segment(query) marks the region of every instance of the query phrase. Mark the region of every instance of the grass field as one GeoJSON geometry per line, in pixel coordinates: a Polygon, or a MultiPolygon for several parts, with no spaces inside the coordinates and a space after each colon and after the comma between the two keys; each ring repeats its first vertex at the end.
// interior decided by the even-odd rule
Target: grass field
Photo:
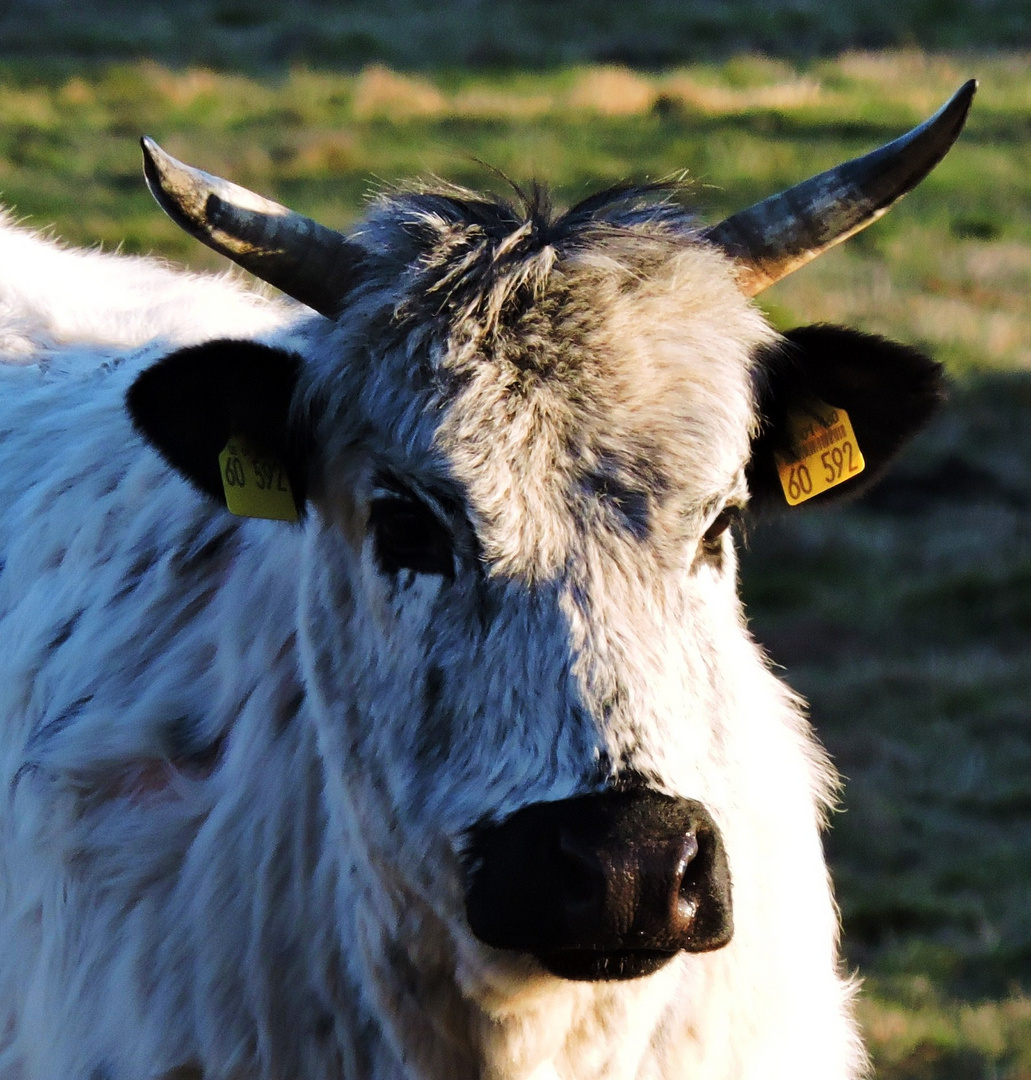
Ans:
{"type": "MultiPolygon", "coordinates": [[[[40,63],[17,35],[17,4],[0,21],[10,34],[0,66],[0,192],[16,212],[74,242],[162,253],[201,268],[218,262],[166,220],[143,189],[136,139],[147,131],[179,157],[243,183],[335,226],[353,221],[369,193],[402,178],[433,173],[474,186],[503,187],[486,163],[518,179],[539,176],[567,203],[614,179],[690,174],[699,214],[711,221],[777,188],[884,141],[930,113],[970,74],[983,81],[966,134],[944,164],[885,220],[763,295],[762,302],[778,325],[833,319],[920,344],[947,363],[955,381],[952,402],[881,489],[844,511],[796,513],[752,529],[742,579],[755,633],[811,703],[814,722],[849,782],[828,843],[843,912],[848,960],[868,978],[862,1016],[882,1080],[1029,1080],[1031,1076],[1031,159],[1031,54],[850,53],[776,60],[748,56],[662,67],[562,63],[601,55],[540,46],[543,69],[449,67],[477,59],[446,52],[438,66],[411,62],[419,23],[391,51],[352,41],[356,70],[344,74],[299,51],[307,66],[235,64],[236,71],[138,61],[139,41],[116,64],[87,62],[83,57],[122,55],[106,23],[84,42],[56,36],[58,59],[40,63]],[[356,64],[373,56],[408,68],[356,64]]],[[[231,43],[260,36],[261,19],[244,0],[223,6],[215,61],[232,68],[231,43]]],[[[982,40],[965,21],[974,44],[1003,45],[1025,25],[1023,4],[983,4],[982,40]]],[[[143,20],[159,56],[166,31],[188,61],[202,61],[169,28],[143,20]]],[[[811,9],[777,5],[756,32],[782,34],[787,12],[811,9]]],[[[937,0],[939,45],[949,45],[950,4],[937,0]]],[[[828,23],[815,44],[835,48],[838,30],[828,23]]],[[[480,26],[481,4],[465,4],[470,26],[480,26]]],[[[900,26],[915,7],[900,4],[900,26]]]]}

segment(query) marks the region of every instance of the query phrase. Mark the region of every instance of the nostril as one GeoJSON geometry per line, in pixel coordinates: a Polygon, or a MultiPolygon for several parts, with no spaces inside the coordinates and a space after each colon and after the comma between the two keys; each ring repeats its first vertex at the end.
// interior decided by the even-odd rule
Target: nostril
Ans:
{"type": "Polygon", "coordinates": [[[671,915],[671,930],[688,930],[693,925],[698,909],[697,875],[690,872],[692,868],[698,869],[696,861],[699,851],[699,843],[695,833],[691,832],[684,835],[680,840],[673,880],[673,903],[671,915]]]}
{"type": "Polygon", "coordinates": [[[720,947],[729,941],[733,932],[729,870],[721,837],[714,825],[701,824],[694,827],[689,835],[693,842],[686,850],[693,849],[691,856],[684,864],[684,871],[679,886],[673,925],[684,941],[684,947],[696,951],[706,951],[720,947]]]}
{"type": "Polygon", "coordinates": [[[695,833],[691,832],[686,834],[681,838],[675,872],[677,882],[683,882],[687,874],[689,865],[694,861],[699,851],[699,843],[695,833]]]}
{"type": "Polygon", "coordinates": [[[697,915],[698,909],[698,902],[696,898],[680,894],[677,898],[674,912],[673,925],[673,930],[685,930],[692,926],[697,915]]]}

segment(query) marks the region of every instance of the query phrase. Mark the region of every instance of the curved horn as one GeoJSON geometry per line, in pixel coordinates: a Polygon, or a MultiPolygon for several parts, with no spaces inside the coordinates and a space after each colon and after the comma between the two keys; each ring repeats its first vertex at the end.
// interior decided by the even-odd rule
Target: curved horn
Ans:
{"type": "Polygon", "coordinates": [[[162,209],[187,232],[263,280],[328,318],[337,318],[344,306],[348,294],[358,281],[364,253],[362,248],[337,232],[232,183],[186,165],[166,153],[149,137],[141,138],[147,185],[162,209]]]}
{"type": "Polygon", "coordinates": [[[919,183],[947,153],[962,129],[977,86],[976,80],[970,80],[932,117],[908,133],[874,151],[822,173],[735,214],[705,231],[704,237],[717,245],[739,263],[738,283],[746,296],[753,296],[878,219],[891,205],[919,183]]]}

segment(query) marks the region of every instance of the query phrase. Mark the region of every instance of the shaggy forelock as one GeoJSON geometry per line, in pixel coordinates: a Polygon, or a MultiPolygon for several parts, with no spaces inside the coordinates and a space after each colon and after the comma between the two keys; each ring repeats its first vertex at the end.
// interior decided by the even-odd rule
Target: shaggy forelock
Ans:
{"type": "Polygon", "coordinates": [[[751,354],[773,334],[735,286],[732,267],[722,254],[701,241],[678,184],[611,188],[556,215],[547,192],[535,185],[514,204],[457,189],[397,193],[376,205],[358,235],[371,250],[397,261],[382,272],[392,298],[391,322],[407,364],[421,366],[439,399],[434,444],[469,495],[490,557],[510,570],[536,577],[568,563],[572,548],[584,533],[613,531],[655,545],[680,543],[712,505],[738,485],[753,423],[751,354]]]}
{"type": "Polygon", "coordinates": [[[360,232],[361,239],[408,278],[409,294],[404,314],[413,319],[478,318],[487,334],[497,329],[502,317],[519,308],[518,298],[531,299],[544,287],[555,263],[596,242],[606,230],[646,229],[686,237],[694,232],[693,217],[682,203],[685,185],[672,183],[615,186],[587,198],[564,212],[556,213],[548,189],[534,182],[526,191],[513,184],[515,202],[451,186],[396,192],[378,201],[360,232]]]}

